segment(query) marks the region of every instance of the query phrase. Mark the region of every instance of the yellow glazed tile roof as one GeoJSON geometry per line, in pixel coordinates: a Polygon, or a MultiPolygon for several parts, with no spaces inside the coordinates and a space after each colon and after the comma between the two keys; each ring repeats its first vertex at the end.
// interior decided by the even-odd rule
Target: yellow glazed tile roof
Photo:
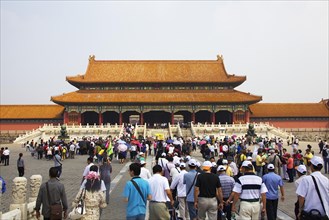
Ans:
{"type": "Polygon", "coordinates": [[[93,90],[79,90],[74,92],[69,93],[58,96],[51,97],[52,101],[58,104],[71,103],[112,103],[116,104],[119,103],[123,104],[128,103],[148,103],[152,104],[157,103],[255,103],[260,101],[262,97],[234,90],[133,90],[93,90]]]}
{"type": "Polygon", "coordinates": [[[252,113],[251,116],[252,118],[269,117],[329,117],[329,110],[325,103],[323,102],[319,102],[321,103],[260,103],[254,104],[249,106],[252,113]]]}
{"type": "Polygon", "coordinates": [[[225,69],[222,58],[219,57],[218,60],[158,60],[138,61],[134,60],[126,61],[105,61],[95,60],[93,55],[89,59],[89,63],[85,75],[82,75],[67,77],[67,81],[73,84],[78,83],[78,84],[91,83],[197,83],[195,82],[204,83],[231,83],[240,84],[247,80],[245,76],[228,75],[225,69]]]}
{"type": "Polygon", "coordinates": [[[0,105],[0,119],[60,119],[62,118],[62,114],[64,110],[64,107],[57,105],[0,105]]]}

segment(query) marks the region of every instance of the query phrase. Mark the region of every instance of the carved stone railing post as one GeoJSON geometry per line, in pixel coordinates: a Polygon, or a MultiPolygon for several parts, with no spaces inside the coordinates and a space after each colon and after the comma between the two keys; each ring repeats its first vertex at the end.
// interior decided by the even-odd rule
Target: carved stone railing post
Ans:
{"type": "Polygon", "coordinates": [[[13,210],[19,208],[21,212],[21,219],[27,219],[27,205],[26,201],[27,183],[27,179],[24,177],[17,177],[13,179],[12,197],[13,201],[10,205],[10,210],[13,210]]]}
{"type": "Polygon", "coordinates": [[[29,198],[29,202],[33,202],[36,201],[38,194],[42,181],[42,176],[40,175],[32,175],[30,178],[30,185],[31,193],[29,198]]]}

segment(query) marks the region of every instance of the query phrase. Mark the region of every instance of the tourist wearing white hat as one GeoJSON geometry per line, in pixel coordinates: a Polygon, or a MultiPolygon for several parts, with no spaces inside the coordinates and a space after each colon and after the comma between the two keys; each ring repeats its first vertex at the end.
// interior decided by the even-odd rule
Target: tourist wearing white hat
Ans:
{"type": "Polygon", "coordinates": [[[146,163],[143,159],[140,163],[141,167],[140,175],[139,176],[144,179],[146,180],[150,178],[151,178],[151,174],[149,170],[146,168],[145,169],[146,163]]]}
{"type": "Polygon", "coordinates": [[[324,163],[322,157],[314,156],[310,161],[310,167],[312,172],[310,175],[303,178],[298,187],[296,193],[298,195],[299,207],[299,212],[298,216],[300,220],[306,218],[310,219],[314,218],[310,212],[312,210],[318,210],[319,214],[323,217],[325,216],[329,217],[329,179],[320,173],[324,163]]]}
{"type": "Polygon", "coordinates": [[[278,175],[273,172],[275,168],[273,164],[268,164],[267,167],[268,173],[263,176],[263,182],[267,188],[269,192],[266,192],[266,209],[267,219],[270,220],[276,220],[277,216],[277,211],[279,194],[278,190],[280,187],[281,197],[281,201],[284,201],[284,191],[283,182],[281,176],[278,175]]]}
{"type": "MultiPolygon", "coordinates": [[[[231,219],[231,204],[230,202],[226,202],[228,201],[233,189],[235,182],[235,180],[231,177],[226,174],[226,169],[223,165],[219,165],[221,166],[218,166],[217,171],[219,175],[219,179],[221,184],[222,191],[224,204],[223,211],[226,215],[227,220],[228,219],[231,219]]],[[[219,216],[219,213],[218,214],[219,216]]]]}
{"type": "Polygon", "coordinates": [[[196,220],[197,218],[197,211],[194,207],[194,188],[197,176],[198,176],[198,172],[196,170],[197,166],[197,162],[195,159],[191,159],[188,161],[189,171],[189,172],[185,174],[184,173],[184,178],[183,183],[186,184],[186,199],[188,207],[190,219],[192,220],[196,220]]]}
{"type": "MultiPolygon", "coordinates": [[[[307,170],[307,169],[305,165],[300,165],[296,168],[297,172],[298,179],[295,181],[296,191],[300,183],[303,179],[305,176],[306,178],[307,170]]],[[[297,195],[297,200],[295,204],[295,211],[294,209],[296,219],[298,219],[299,208],[298,197],[297,195]]]]}
{"type": "Polygon", "coordinates": [[[217,175],[210,172],[212,165],[210,161],[205,161],[202,166],[204,172],[198,175],[195,185],[194,194],[194,206],[198,211],[198,219],[203,220],[208,216],[208,218],[213,220],[217,219],[217,214],[218,209],[223,209],[223,199],[220,181],[217,175]]]}
{"type": "Polygon", "coordinates": [[[221,166],[224,166],[226,170],[226,174],[231,177],[233,177],[234,176],[232,168],[228,165],[228,160],[227,159],[223,159],[222,163],[224,164],[221,166]]]}
{"type": "Polygon", "coordinates": [[[265,185],[260,177],[255,175],[256,174],[252,171],[253,169],[252,163],[249,161],[244,161],[242,164],[242,171],[244,175],[238,178],[233,189],[234,195],[234,201],[232,205],[232,212],[236,212],[236,204],[239,198],[240,200],[240,210],[239,215],[241,219],[259,219],[260,205],[259,201],[261,200],[263,204],[261,212],[265,214],[266,210],[266,197],[265,193],[268,191],[265,185]]]}
{"type": "Polygon", "coordinates": [[[188,208],[186,201],[186,184],[184,184],[184,175],[187,173],[186,168],[186,164],[184,163],[180,163],[179,165],[180,169],[180,173],[173,178],[173,181],[170,187],[172,191],[177,187],[177,196],[179,203],[179,207],[180,217],[184,220],[189,219],[188,208]]]}

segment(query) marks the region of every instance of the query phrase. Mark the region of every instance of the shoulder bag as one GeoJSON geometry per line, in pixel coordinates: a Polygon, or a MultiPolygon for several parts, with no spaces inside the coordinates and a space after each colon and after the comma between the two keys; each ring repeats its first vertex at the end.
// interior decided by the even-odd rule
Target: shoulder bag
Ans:
{"type": "Polygon", "coordinates": [[[186,198],[188,196],[191,190],[192,189],[198,175],[198,172],[196,172],[196,174],[192,183],[192,184],[186,194],[186,198]]]}
{"type": "Polygon", "coordinates": [[[137,190],[141,197],[145,205],[146,205],[146,202],[144,197],[142,193],[140,188],[136,182],[132,179],[131,181],[137,190]]]}
{"type": "Polygon", "coordinates": [[[304,211],[302,211],[301,215],[301,219],[304,220],[327,220],[329,219],[327,215],[326,216],[326,212],[320,192],[316,181],[314,176],[311,175],[313,181],[319,198],[323,209],[325,213],[324,217],[323,215],[322,217],[321,214],[318,209],[313,209],[308,212],[304,211]]]}
{"type": "Polygon", "coordinates": [[[80,195],[79,200],[77,206],[73,208],[73,209],[69,214],[69,218],[72,219],[79,219],[83,217],[86,213],[85,206],[85,201],[84,203],[85,199],[86,191],[87,190],[83,189],[80,195]]]}
{"type": "Polygon", "coordinates": [[[50,219],[53,220],[60,220],[62,219],[62,215],[63,209],[61,204],[52,204],[51,202],[48,183],[47,181],[46,185],[48,200],[50,211],[50,219]]]}

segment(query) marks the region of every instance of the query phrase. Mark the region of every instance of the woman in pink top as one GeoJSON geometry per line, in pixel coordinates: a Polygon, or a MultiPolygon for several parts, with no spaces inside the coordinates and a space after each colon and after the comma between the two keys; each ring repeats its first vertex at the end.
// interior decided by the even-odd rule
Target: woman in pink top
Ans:
{"type": "Polygon", "coordinates": [[[287,170],[289,178],[289,182],[293,182],[293,177],[294,179],[293,174],[294,165],[294,161],[293,159],[289,153],[287,153],[286,156],[288,158],[287,163],[287,170]]]}

